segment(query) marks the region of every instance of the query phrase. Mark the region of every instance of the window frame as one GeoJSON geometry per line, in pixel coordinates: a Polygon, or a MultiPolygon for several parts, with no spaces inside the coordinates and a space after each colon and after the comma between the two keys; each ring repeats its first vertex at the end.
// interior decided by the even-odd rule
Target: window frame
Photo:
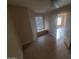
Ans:
{"type": "MultiPolygon", "coordinates": [[[[44,18],[45,20],[44,16],[35,16],[35,26],[36,24],[36,17],[43,17],[43,28],[39,29],[40,30],[46,29],[45,28],[45,22],[44,18]]],[[[38,33],[37,25],[36,28],[36,29],[38,33]]]]}

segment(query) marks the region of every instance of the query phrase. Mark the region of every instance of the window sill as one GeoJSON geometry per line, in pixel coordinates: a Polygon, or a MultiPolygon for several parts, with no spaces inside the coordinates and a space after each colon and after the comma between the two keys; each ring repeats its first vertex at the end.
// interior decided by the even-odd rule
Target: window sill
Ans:
{"type": "Polygon", "coordinates": [[[41,29],[43,30],[39,30],[36,32],[41,32],[46,30],[48,29],[41,29]]]}

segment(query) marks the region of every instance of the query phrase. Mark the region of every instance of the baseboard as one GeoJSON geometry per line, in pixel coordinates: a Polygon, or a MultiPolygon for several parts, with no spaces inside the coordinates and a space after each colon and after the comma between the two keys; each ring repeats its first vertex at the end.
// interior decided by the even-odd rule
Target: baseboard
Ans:
{"type": "Polygon", "coordinates": [[[70,46],[67,46],[66,42],[64,41],[65,46],[70,50],[71,50],[71,44],[70,42],[70,46]]]}
{"type": "Polygon", "coordinates": [[[23,50],[29,46],[31,44],[32,44],[33,41],[30,41],[25,44],[23,44],[23,50]]]}
{"type": "Polygon", "coordinates": [[[48,31],[46,30],[42,31],[37,33],[37,37],[39,37],[43,35],[48,34],[48,31]]]}

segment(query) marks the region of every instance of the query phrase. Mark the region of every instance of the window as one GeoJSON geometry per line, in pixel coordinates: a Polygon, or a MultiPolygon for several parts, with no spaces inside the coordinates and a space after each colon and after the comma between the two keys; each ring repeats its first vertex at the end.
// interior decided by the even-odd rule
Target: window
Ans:
{"type": "Polygon", "coordinates": [[[61,25],[62,21],[62,17],[59,16],[57,20],[57,24],[58,26],[61,25]]]}
{"type": "Polygon", "coordinates": [[[38,32],[42,31],[44,28],[44,21],[42,16],[37,16],[35,19],[37,31],[38,32]]]}

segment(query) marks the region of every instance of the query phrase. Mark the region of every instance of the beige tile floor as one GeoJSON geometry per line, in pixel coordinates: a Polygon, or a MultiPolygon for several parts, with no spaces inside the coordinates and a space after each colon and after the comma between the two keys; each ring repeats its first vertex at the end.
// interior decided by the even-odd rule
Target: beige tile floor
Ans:
{"type": "Polygon", "coordinates": [[[62,39],[57,40],[53,38],[53,37],[48,34],[46,35],[44,35],[40,37],[37,37],[39,38],[30,44],[24,47],[24,59],[71,59],[71,56],[69,51],[68,48],[67,49],[64,43],[64,40],[62,39]]]}

